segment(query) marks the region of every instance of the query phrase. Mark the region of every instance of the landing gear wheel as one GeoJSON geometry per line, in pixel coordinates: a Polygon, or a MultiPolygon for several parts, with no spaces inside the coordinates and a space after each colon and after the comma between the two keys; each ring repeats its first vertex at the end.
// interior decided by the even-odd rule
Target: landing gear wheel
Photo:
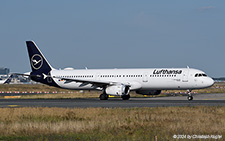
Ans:
{"type": "Polygon", "coordinates": [[[130,96],[131,95],[123,95],[122,98],[124,100],[129,100],[130,96]]]}
{"type": "Polygon", "coordinates": [[[188,100],[190,101],[193,100],[193,96],[188,96],[188,100]]]}
{"type": "Polygon", "coordinates": [[[188,101],[194,100],[193,99],[193,97],[191,93],[191,90],[187,90],[188,92],[188,98],[187,96],[188,101]]]}
{"type": "Polygon", "coordinates": [[[99,96],[100,100],[108,100],[108,95],[106,94],[102,94],[99,96]]]}

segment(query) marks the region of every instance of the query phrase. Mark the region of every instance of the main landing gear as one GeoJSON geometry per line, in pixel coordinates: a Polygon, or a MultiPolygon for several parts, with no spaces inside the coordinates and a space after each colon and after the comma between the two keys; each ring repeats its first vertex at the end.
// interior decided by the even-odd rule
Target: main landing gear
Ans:
{"type": "Polygon", "coordinates": [[[109,97],[105,92],[99,96],[100,100],[108,100],[108,96],[109,97]]]}
{"type": "Polygon", "coordinates": [[[188,98],[187,96],[188,101],[189,101],[193,100],[193,97],[191,93],[191,90],[188,90],[188,98]]]}
{"type": "Polygon", "coordinates": [[[124,100],[129,100],[130,96],[129,94],[128,95],[124,95],[120,97],[124,100]]]}
{"type": "MultiPolygon", "coordinates": [[[[99,96],[100,100],[108,100],[109,95],[108,95],[105,93],[104,93],[99,96]]],[[[124,100],[129,100],[130,96],[129,94],[128,95],[124,95],[120,97],[124,100]]]]}

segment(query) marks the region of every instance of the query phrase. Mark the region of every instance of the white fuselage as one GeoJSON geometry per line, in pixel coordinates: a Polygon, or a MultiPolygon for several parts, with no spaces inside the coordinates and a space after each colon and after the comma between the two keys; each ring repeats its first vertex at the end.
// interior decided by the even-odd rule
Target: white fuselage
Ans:
{"type": "MultiPolygon", "coordinates": [[[[214,82],[211,77],[206,76],[204,72],[200,70],[196,69],[188,68],[156,68],[154,69],[89,69],[75,70],[71,69],[67,70],[53,70],[50,72],[52,77],[56,84],[62,88],[72,89],[79,90],[88,90],[97,89],[101,90],[100,88],[90,83],[75,82],[71,82],[67,83],[59,78],[77,79],[95,81],[106,81],[114,83],[130,85],[130,90],[174,90],[189,89],[189,90],[205,88],[212,86],[214,82]]],[[[50,78],[49,81],[53,81],[50,78]]]]}

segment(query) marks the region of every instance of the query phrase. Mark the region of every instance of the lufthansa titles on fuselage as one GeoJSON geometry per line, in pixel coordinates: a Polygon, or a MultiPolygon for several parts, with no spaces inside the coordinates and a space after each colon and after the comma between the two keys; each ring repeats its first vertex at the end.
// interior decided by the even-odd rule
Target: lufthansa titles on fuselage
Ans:
{"type": "Polygon", "coordinates": [[[172,70],[162,69],[158,70],[156,68],[153,72],[153,74],[181,74],[182,72],[182,70],[172,70]]]}

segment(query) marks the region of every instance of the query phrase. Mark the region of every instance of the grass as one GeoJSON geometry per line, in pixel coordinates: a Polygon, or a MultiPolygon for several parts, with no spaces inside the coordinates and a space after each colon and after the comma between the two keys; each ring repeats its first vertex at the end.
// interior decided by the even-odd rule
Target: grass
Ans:
{"type": "Polygon", "coordinates": [[[101,92],[99,91],[84,91],[82,92],[75,90],[62,89],[45,85],[41,84],[11,84],[9,85],[0,85],[0,91],[4,91],[19,92],[25,92],[23,91],[30,92],[41,92],[39,91],[46,92],[58,92],[58,94],[44,94],[26,95],[22,95],[21,98],[24,99],[31,99],[42,98],[46,99],[51,98],[80,98],[84,97],[88,98],[99,97],[99,96],[101,92]],[[62,92],[64,93],[61,93],[62,92]]]}
{"type": "Polygon", "coordinates": [[[49,91],[51,92],[56,91],[61,92],[63,91],[68,92],[72,90],[70,90],[62,89],[54,87],[49,86],[42,84],[3,84],[5,85],[0,85],[0,91],[49,91]]]}
{"type": "Polygon", "coordinates": [[[84,108],[86,109],[78,108],[71,109],[59,108],[4,108],[0,109],[1,116],[0,117],[0,140],[34,140],[60,140],[61,138],[64,140],[68,139],[91,140],[154,140],[156,135],[158,140],[173,140],[173,134],[188,135],[223,135],[225,138],[225,107],[199,107],[175,107],[141,108],[84,108]]]}

